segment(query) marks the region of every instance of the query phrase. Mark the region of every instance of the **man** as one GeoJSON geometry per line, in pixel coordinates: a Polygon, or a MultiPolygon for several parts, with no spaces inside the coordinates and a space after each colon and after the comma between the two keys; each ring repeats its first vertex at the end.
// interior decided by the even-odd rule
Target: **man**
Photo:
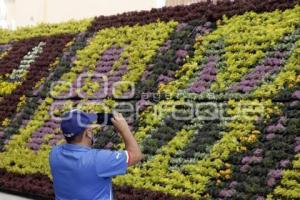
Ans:
{"type": "Polygon", "coordinates": [[[61,129],[66,139],[67,143],[53,147],[50,153],[49,159],[53,180],[55,196],[55,200],[109,200],[113,199],[112,190],[112,176],[125,174],[128,166],[134,165],[142,159],[142,154],[140,148],[132,134],[127,123],[122,115],[118,113],[114,115],[111,121],[124,140],[126,149],[125,151],[98,150],[92,148],[94,139],[90,125],[97,120],[97,114],[89,114],[78,110],[74,110],[65,114],[61,123],[61,129]]]}

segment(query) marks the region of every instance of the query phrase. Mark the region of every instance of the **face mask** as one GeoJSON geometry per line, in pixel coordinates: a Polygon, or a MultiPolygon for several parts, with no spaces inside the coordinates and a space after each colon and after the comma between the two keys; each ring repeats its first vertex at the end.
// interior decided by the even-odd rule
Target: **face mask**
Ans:
{"type": "Polygon", "coordinates": [[[94,134],[91,139],[92,141],[92,145],[91,143],[92,147],[96,142],[97,140],[94,136],[94,134]]]}
{"type": "Polygon", "coordinates": [[[95,138],[93,134],[92,133],[92,137],[91,138],[88,134],[88,136],[91,141],[91,145],[92,147],[95,143],[97,139],[95,138]]]}

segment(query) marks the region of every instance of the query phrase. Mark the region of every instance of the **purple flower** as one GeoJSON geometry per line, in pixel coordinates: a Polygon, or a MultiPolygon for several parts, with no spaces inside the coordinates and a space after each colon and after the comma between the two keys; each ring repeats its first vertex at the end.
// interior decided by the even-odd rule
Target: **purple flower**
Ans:
{"type": "Polygon", "coordinates": [[[173,80],[173,78],[163,75],[160,75],[158,78],[158,82],[167,83],[173,80]]]}
{"type": "Polygon", "coordinates": [[[197,32],[196,37],[199,36],[200,36],[211,31],[211,29],[209,25],[210,24],[204,24],[203,26],[199,26],[195,27],[194,31],[195,30],[197,32]]]}
{"type": "Polygon", "coordinates": [[[161,74],[158,78],[157,80],[160,82],[164,80],[165,80],[165,76],[161,74]]]}
{"type": "Polygon", "coordinates": [[[257,156],[261,156],[262,152],[263,154],[263,149],[257,149],[254,151],[254,155],[257,156]]]}
{"type": "Polygon", "coordinates": [[[172,77],[176,76],[175,75],[175,72],[170,70],[167,71],[167,76],[172,77]]]}
{"type": "Polygon", "coordinates": [[[124,72],[128,70],[128,64],[122,64],[124,65],[120,66],[118,70],[120,71],[124,71],[124,72]]]}
{"type": "Polygon", "coordinates": [[[147,66],[147,70],[152,70],[154,68],[154,64],[150,64],[147,66]]]}
{"type": "Polygon", "coordinates": [[[300,137],[296,137],[295,139],[296,143],[296,145],[300,145],[300,137]]]}
{"type": "Polygon", "coordinates": [[[187,44],[184,46],[185,51],[186,50],[187,50],[191,48],[191,45],[187,44]]]}
{"type": "Polygon", "coordinates": [[[229,186],[231,188],[235,188],[238,184],[238,182],[236,181],[232,181],[229,186]]]}
{"type": "Polygon", "coordinates": [[[71,59],[71,63],[74,63],[77,59],[77,57],[76,56],[72,56],[71,59]]]}
{"type": "Polygon", "coordinates": [[[129,123],[127,124],[133,124],[134,122],[134,118],[130,117],[129,117],[127,119],[126,117],[126,121],[129,123]]]}
{"type": "Polygon", "coordinates": [[[176,57],[181,58],[185,58],[188,54],[189,53],[185,50],[177,50],[176,53],[176,57]]]}
{"type": "Polygon", "coordinates": [[[50,134],[54,133],[54,130],[52,128],[46,127],[45,127],[43,131],[48,134],[50,134]]]}
{"type": "Polygon", "coordinates": [[[141,101],[140,99],[137,103],[137,107],[141,109],[142,110],[144,110],[147,106],[151,105],[151,102],[147,101],[143,99],[141,101]]]}
{"type": "Polygon", "coordinates": [[[108,78],[114,82],[117,82],[122,78],[115,76],[110,77],[108,78]]]}
{"type": "Polygon", "coordinates": [[[263,158],[262,157],[258,157],[254,156],[251,158],[251,163],[257,164],[261,162],[262,162],[263,158]]]}
{"type": "Polygon", "coordinates": [[[275,170],[270,170],[268,174],[269,177],[274,177],[272,178],[279,179],[282,175],[282,170],[277,169],[275,170]]]}
{"type": "Polygon", "coordinates": [[[219,196],[222,197],[232,197],[236,192],[236,190],[232,189],[224,189],[220,191],[219,196]]]}
{"type": "Polygon", "coordinates": [[[43,143],[43,139],[41,138],[32,138],[28,141],[30,141],[30,143],[38,145],[41,145],[43,143]]]}
{"type": "Polygon", "coordinates": [[[292,95],[292,97],[297,99],[300,100],[300,91],[298,90],[299,91],[295,91],[292,95]]]}
{"type": "Polygon", "coordinates": [[[278,51],[277,51],[273,53],[273,56],[278,58],[282,58],[283,57],[287,54],[286,53],[278,51]]]}
{"type": "Polygon", "coordinates": [[[267,176],[268,176],[267,181],[267,185],[270,187],[272,187],[276,184],[276,180],[280,179],[282,175],[282,170],[276,169],[278,170],[270,170],[267,176]]]}
{"type": "Polygon", "coordinates": [[[214,80],[214,76],[208,75],[210,74],[203,74],[201,77],[202,80],[209,81],[214,80]]]}
{"type": "Polygon", "coordinates": [[[280,163],[280,167],[286,168],[290,162],[289,160],[281,160],[280,163]]]}
{"type": "Polygon", "coordinates": [[[256,200],[264,200],[266,199],[262,196],[258,196],[256,200]]]}
{"type": "Polygon", "coordinates": [[[209,56],[208,58],[208,62],[216,62],[218,59],[218,57],[216,56],[209,56]]]}
{"type": "Polygon", "coordinates": [[[241,168],[240,166],[240,171],[245,173],[246,172],[250,169],[250,167],[247,163],[245,166],[244,164],[241,168]]]}
{"type": "Polygon", "coordinates": [[[276,132],[276,126],[274,125],[269,125],[267,128],[267,132],[269,133],[274,132],[276,132]]]}
{"type": "Polygon", "coordinates": [[[267,58],[264,63],[266,65],[277,66],[275,65],[280,65],[284,62],[280,59],[276,58],[267,58]]]}
{"type": "Polygon", "coordinates": [[[294,149],[295,153],[299,153],[300,151],[300,145],[297,145],[294,149]]]}
{"type": "Polygon", "coordinates": [[[189,87],[189,92],[197,93],[201,93],[201,92],[205,91],[205,87],[201,86],[198,87],[194,86],[190,88],[189,87]]]}
{"type": "Polygon", "coordinates": [[[151,72],[146,70],[146,72],[145,70],[141,79],[143,81],[145,81],[151,73],[151,72]]]}
{"type": "Polygon", "coordinates": [[[203,80],[199,80],[195,82],[192,86],[193,87],[201,87],[199,86],[207,87],[208,86],[208,82],[207,82],[203,80]]]}
{"type": "Polygon", "coordinates": [[[48,125],[50,128],[55,129],[59,128],[59,124],[54,122],[55,121],[50,121],[48,124],[48,125]]]}
{"type": "Polygon", "coordinates": [[[206,90],[209,86],[211,82],[216,80],[216,75],[217,71],[215,67],[216,63],[215,61],[217,57],[211,56],[207,59],[210,60],[204,66],[203,64],[203,68],[200,72],[199,75],[199,79],[195,82],[192,85],[188,90],[189,92],[200,93],[206,90]]]}
{"type": "Polygon", "coordinates": [[[247,156],[243,158],[241,162],[243,163],[241,164],[246,164],[250,162],[251,161],[251,157],[247,156]]]}
{"type": "Polygon", "coordinates": [[[300,101],[292,101],[294,102],[290,103],[290,106],[293,107],[297,106],[299,102],[300,101]]]}
{"type": "Polygon", "coordinates": [[[111,149],[113,147],[113,143],[111,142],[110,142],[106,144],[104,148],[107,149],[111,149]]]}
{"type": "Polygon", "coordinates": [[[287,118],[284,116],[280,117],[280,119],[278,121],[278,123],[284,124],[286,122],[287,118]]]}
{"type": "Polygon", "coordinates": [[[186,23],[181,23],[179,24],[178,24],[176,28],[176,32],[180,32],[181,31],[186,27],[189,25],[186,23]]]}
{"type": "Polygon", "coordinates": [[[269,140],[273,139],[276,135],[274,133],[270,133],[266,135],[266,139],[269,140]]]}
{"type": "Polygon", "coordinates": [[[247,86],[243,86],[243,85],[239,87],[239,91],[246,92],[248,92],[252,90],[252,87],[247,86]]]}
{"type": "Polygon", "coordinates": [[[46,134],[40,130],[39,130],[35,133],[34,133],[33,137],[40,138],[44,136],[46,134]]]}
{"type": "Polygon", "coordinates": [[[276,182],[275,178],[272,177],[267,179],[267,184],[269,187],[273,187],[276,183],[276,182]]]}
{"type": "Polygon", "coordinates": [[[283,61],[281,57],[275,58],[277,57],[269,57],[264,60],[264,61],[263,65],[257,65],[254,70],[249,73],[238,83],[233,85],[229,90],[235,92],[244,92],[242,93],[250,92],[253,88],[259,84],[266,75],[271,74],[279,70],[279,66],[283,64],[283,61]]]}
{"type": "Polygon", "coordinates": [[[208,28],[212,26],[212,22],[206,22],[203,26],[208,28]]]}
{"type": "Polygon", "coordinates": [[[207,61],[209,62],[202,67],[204,68],[215,68],[216,64],[216,61],[207,61]]]}
{"type": "Polygon", "coordinates": [[[7,45],[0,45],[0,50],[4,51],[12,47],[11,46],[10,44],[5,44],[7,45]]]}
{"type": "Polygon", "coordinates": [[[30,143],[29,145],[29,149],[30,147],[31,149],[36,151],[39,150],[40,145],[34,143],[30,143]]]}
{"type": "Polygon", "coordinates": [[[257,84],[257,80],[260,80],[262,78],[263,74],[258,71],[260,70],[255,71],[250,73],[249,73],[248,77],[247,75],[246,78],[243,80],[251,80],[256,82],[257,84]]]}
{"type": "Polygon", "coordinates": [[[167,40],[164,45],[166,46],[170,46],[172,42],[172,40],[167,40]]]}
{"type": "Polygon", "coordinates": [[[0,138],[1,140],[4,136],[4,132],[1,131],[0,134],[0,138]]]}
{"type": "Polygon", "coordinates": [[[120,55],[114,55],[113,58],[113,60],[118,60],[120,57],[120,55]]]}
{"type": "Polygon", "coordinates": [[[205,74],[216,75],[217,71],[215,67],[205,67],[201,72],[201,74],[205,74]]]}
{"type": "Polygon", "coordinates": [[[284,131],[286,128],[280,123],[279,122],[276,126],[276,130],[280,132],[284,131]]]}

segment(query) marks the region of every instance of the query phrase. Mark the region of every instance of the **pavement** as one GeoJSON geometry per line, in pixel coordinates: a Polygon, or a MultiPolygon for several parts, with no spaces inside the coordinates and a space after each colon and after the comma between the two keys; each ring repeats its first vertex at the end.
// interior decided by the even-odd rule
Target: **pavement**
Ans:
{"type": "Polygon", "coordinates": [[[0,200],[33,200],[28,198],[23,197],[10,194],[6,193],[0,192],[0,200]]]}

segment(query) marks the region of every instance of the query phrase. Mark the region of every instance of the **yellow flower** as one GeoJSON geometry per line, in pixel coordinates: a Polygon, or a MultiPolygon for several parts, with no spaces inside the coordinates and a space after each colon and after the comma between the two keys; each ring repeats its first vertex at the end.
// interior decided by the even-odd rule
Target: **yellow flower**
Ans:
{"type": "Polygon", "coordinates": [[[200,36],[196,38],[196,42],[201,43],[202,43],[203,39],[203,38],[204,37],[200,36]]]}
{"type": "Polygon", "coordinates": [[[273,111],[273,109],[272,108],[268,108],[266,109],[268,113],[272,113],[273,111]]]}
{"type": "Polygon", "coordinates": [[[26,96],[24,95],[20,97],[19,102],[17,106],[17,112],[21,111],[20,110],[26,102],[26,96]]]}
{"type": "Polygon", "coordinates": [[[295,87],[294,86],[294,84],[293,83],[289,83],[288,87],[291,88],[295,87]]]}
{"type": "Polygon", "coordinates": [[[165,87],[165,84],[161,83],[160,83],[158,87],[159,91],[163,91],[165,87]]]}
{"type": "Polygon", "coordinates": [[[230,175],[226,175],[225,178],[226,179],[230,179],[232,177],[230,175]]]}
{"type": "Polygon", "coordinates": [[[239,149],[242,149],[240,150],[246,152],[247,151],[247,147],[243,146],[239,149]]]}
{"type": "Polygon", "coordinates": [[[231,164],[227,163],[225,163],[225,167],[228,168],[232,167],[231,166],[231,164]]]}
{"type": "Polygon", "coordinates": [[[261,133],[260,132],[259,130],[255,130],[253,131],[252,132],[252,133],[257,135],[261,133]]]}
{"type": "Polygon", "coordinates": [[[300,83],[300,76],[299,74],[296,80],[297,83],[300,83]]]}
{"type": "Polygon", "coordinates": [[[10,121],[7,117],[2,123],[3,128],[4,127],[7,127],[9,125],[10,121]]]}

